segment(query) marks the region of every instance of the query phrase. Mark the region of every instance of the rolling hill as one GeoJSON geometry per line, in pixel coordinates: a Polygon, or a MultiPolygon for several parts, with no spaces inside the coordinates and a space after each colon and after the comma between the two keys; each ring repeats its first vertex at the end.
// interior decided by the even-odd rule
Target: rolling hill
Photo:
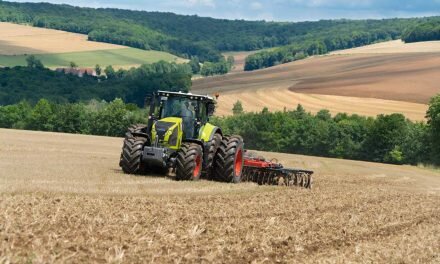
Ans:
{"type": "Polygon", "coordinates": [[[162,60],[170,62],[183,62],[184,60],[165,52],[157,51],[149,51],[118,45],[89,41],[87,35],[66,32],[57,30],[47,29],[9,23],[0,22],[0,65],[9,67],[26,65],[26,57],[33,53],[37,58],[41,60],[46,67],[54,68],[59,67],[68,67],[72,61],[81,67],[93,67],[98,63],[102,66],[112,65],[118,68],[126,68],[143,64],[156,62],[162,60]]]}
{"type": "Polygon", "coordinates": [[[387,40],[399,38],[406,29],[435,18],[388,19],[349,20],[345,19],[297,22],[274,22],[216,19],[205,17],[180,15],[169,13],[138,11],[104,8],[83,8],[66,5],[56,5],[45,3],[17,3],[1,1],[0,6],[0,21],[30,24],[39,27],[56,29],[85,34],[92,40],[124,45],[149,50],[167,51],[182,57],[191,57],[196,56],[202,61],[219,61],[222,57],[220,52],[233,51],[251,51],[294,44],[303,47],[305,52],[312,53],[323,48],[328,51],[345,48],[350,48],[387,40]]]}
{"type": "Polygon", "coordinates": [[[378,114],[399,112],[414,120],[424,120],[425,114],[430,97],[440,92],[440,51],[440,42],[405,44],[398,42],[391,42],[350,50],[338,51],[331,55],[317,56],[307,59],[252,72],[241,72],[224,76],[195,80],[193,87],[193,92],[204,93],[221,93],[218,115],[227,115],[232,114],[232,105],[238,100],[242,101],[245,111],[260,111],[264,106],[272,110],[294,109],[300,103],[309,111],[315,112],[323,108],[329,109],[332,113],[345,112],[373,116],[378,114]]]}

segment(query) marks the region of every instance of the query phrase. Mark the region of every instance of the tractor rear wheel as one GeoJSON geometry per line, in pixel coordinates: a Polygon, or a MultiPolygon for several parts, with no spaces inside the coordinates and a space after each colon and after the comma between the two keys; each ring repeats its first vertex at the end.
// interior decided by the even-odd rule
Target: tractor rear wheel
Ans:
{"type": "Polygon", "coordinates": [[[203,156],[203,152],[202,148],[199,144],[193,143],[183,143],[177,155],[176,166],[176,180],[191,180],[195,181],[200,179],[202,171],[203,156]]]}
{"type": "Polygon", "coordinates": [[[233,136],[229,137],[224,137],[219,148],[215,158],[214,171],[215,179],[223,182],[240,183],[242,174],[244,160],[243,157],[243,144],[244,146],[243,139],[239,136],[233,136]]]}
{"type": "Polygon", "coordinates": [[[208,150],[206,162],[204,164],[205,167],[203,171],[203,177],[205,178],[209,178],[213,176],[213,169],[214,159],[219,147],[220,147],[222,140],[222,135],[217,133],[215,133],[210,143],[209,148],[208,150]]]}
{"type": "Polygon", "coordinates": [[[145,172],[145,168],[142,162],[142,157],[143,147],[148,143],[148,138],[144,137],[137,137],[127,134],[123,146],[120,161],[120,166],[125,173],[130,174],[141,174],[145,172]]]}

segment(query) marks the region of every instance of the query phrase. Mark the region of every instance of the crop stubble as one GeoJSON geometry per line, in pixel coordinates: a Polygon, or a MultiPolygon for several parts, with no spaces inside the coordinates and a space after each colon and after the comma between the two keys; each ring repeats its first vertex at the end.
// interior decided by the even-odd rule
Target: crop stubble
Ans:
{"type": "Polygon", "coordinates": [[[206,181],[196,182],[178,182],[160,177],[139,177],[123,175],[117,165],[121,139],[48,133],[0,130],[0,261],[22,262],[26,261],[41,262],[186,262],[299,262],[303,263],[332,262],[437,263],[440,259],[440,214],[439,203],[440,179],[438,173],[407,166],[397,166],[271,153],[264,153],[269,157],[275,157],[289,166],[310,168],[316,171],[314,190],[309,191],[297,188],[283,188],[250,184],[231,185],[206,181]]]}

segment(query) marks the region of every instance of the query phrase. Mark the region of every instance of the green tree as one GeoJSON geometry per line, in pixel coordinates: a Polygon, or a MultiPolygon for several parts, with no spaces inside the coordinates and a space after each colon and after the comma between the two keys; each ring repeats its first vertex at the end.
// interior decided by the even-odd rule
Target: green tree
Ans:
{"type": "Polygon", "coordinates": [[[116,73],[114,69],[111,65],[110,65],[106,67],[104,71],[107,77],[107,78],[112,79],[114,79],[116,77],[116,73]]]}
{"type": "Polygon", "coordinates": [[[0,128],[12,128],[21,129],[25,128],[32,110],[32,108],[29,103],[25,102],[24,100],[19,103],[14,105],[0,106],[0,128]]]}
{"type": "Polygon", "coordinates": [[[395,146],[393,149],[386,154],[383,161],[387,163],[398,164],[403,164],[404,160],[404,156],[400,146],[395,146]]]}
{"type": "Polygon", "coordinates": [[[191,68],[193,74],[197,74],[200,73],[201,68],[200,63],[200,62],[197,56],[193,56],[189,63],[189,64],[191,68]]]}
{"type": "Polygon", "coordinates": [[[40,99],[31,112],[30,121],[28,124],[29,128],[34,130],[49,131],[53,131],[54,125],[55,114],[52,106],[48,100],[44,99],[40,99]]]}
{"type": "Polygon", "coordinates": [[[228,71],[230,71],[233,67],[235,63],[235,58],[232,56],[228,56],[227,59],[228,71]]]}
{"type": "Polygon", "coordinates": [[[370,128],[365,142],[364,143],[364,157],[369,160],[381,162],[390,162],[394,161],[390,157],[400,150],[404,140],[407,136],[408,130],[408,125],[405,118],[402,114],[393,114],[389,115],[379,115],[370,128]]]}
{"type": "Polygon", "coordinates": [[[411,123],[408,128],[408,132],[406,137],[401,147],[401,150],[404,156],[404,160],[403,163],[416,165],[422,163],[432,162],[431,148],[432,144],[431,145],[430,131],[428,126],[424,123],[411,123]]]}
{"type": "Polygon", "coordinates": [[[86,134],[90,133],[90,129],[89,129],[92,113],[87,113],[86,108],[83,104],[61,104],[54,107],[55,111],[54,124],[54,131],[61,132],[80,134],[86,134]]]}
{"type": "Polygon", "coordinates": [[[440,94],[431,99],[427,113],[428,124],[430,133],[430,138],[432,149],[432,157],[433,161],[437,164],[440,164],[440,94]]]}
{"type": "Polygon", "coordinates": [[[326,109],[321,109],[323,110],[318,111],[316,115],[317,118],[322,120],[327,121],[331,120],[331,116],[330,111],[326,109]]]}
{"type": "Polygon", "coordinates": [[[102,70],[99,64],[98,63],[95,67],[95,71],[97,76],[100,76],[102,72],[102,70]]]}
{"type": "Polygon", "coordinates": [[[29,55],[31,56],[26,57],[27,66],[30,68],[44,69],[44,66],[41,61],[42,60],[37,59],[34,55],[29,55]]]}
{"type": "Polygon", "coordinates": [[[97,135],[120,136],[124,134],[126,129],[133,121],[129,117],[128,112],[124,103],[121,99],[118,98],[111,102],[102,109],[98,111],[92,125],[92,132],[97,135]]]}
{"type": "Polygon", "coordinates": [[[73,61],[69,63],[71,69],[72,68],[76,68],[79,66],[74,62],[73,61]]]}
{"type": "Polygon", "coordinates": [[[243,113],[244,112],[243,107],[241,101],[237,100],[235,104],[234,102],[233,108],[232,110],[234,115],[238,115],[243,113]]]}

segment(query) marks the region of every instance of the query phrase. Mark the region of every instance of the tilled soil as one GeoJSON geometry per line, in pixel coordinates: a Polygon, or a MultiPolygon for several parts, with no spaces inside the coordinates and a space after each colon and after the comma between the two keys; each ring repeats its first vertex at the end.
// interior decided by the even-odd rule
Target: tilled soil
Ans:
{"type": "Polygon", "coordinates": [[[219,115],[232,115],[232,105],[238,100],[243,101],[244,111],[260,111],[265,107],[273,110],[295,109],[300,102],[309,111],[316,112],[323,108],[329,109],[332,113],[343,112],[372,116],[384,113],[402,113],[414,120],[423,120],[426,110],[426,105],[432,97],[440,92],[440,52],[416,52],[412,53],[330,55],[314,57],[257,71],[236,73],[226,75],[195,80],[192,91],[196,93],[209,94],[220,93],[219,115]]]}

